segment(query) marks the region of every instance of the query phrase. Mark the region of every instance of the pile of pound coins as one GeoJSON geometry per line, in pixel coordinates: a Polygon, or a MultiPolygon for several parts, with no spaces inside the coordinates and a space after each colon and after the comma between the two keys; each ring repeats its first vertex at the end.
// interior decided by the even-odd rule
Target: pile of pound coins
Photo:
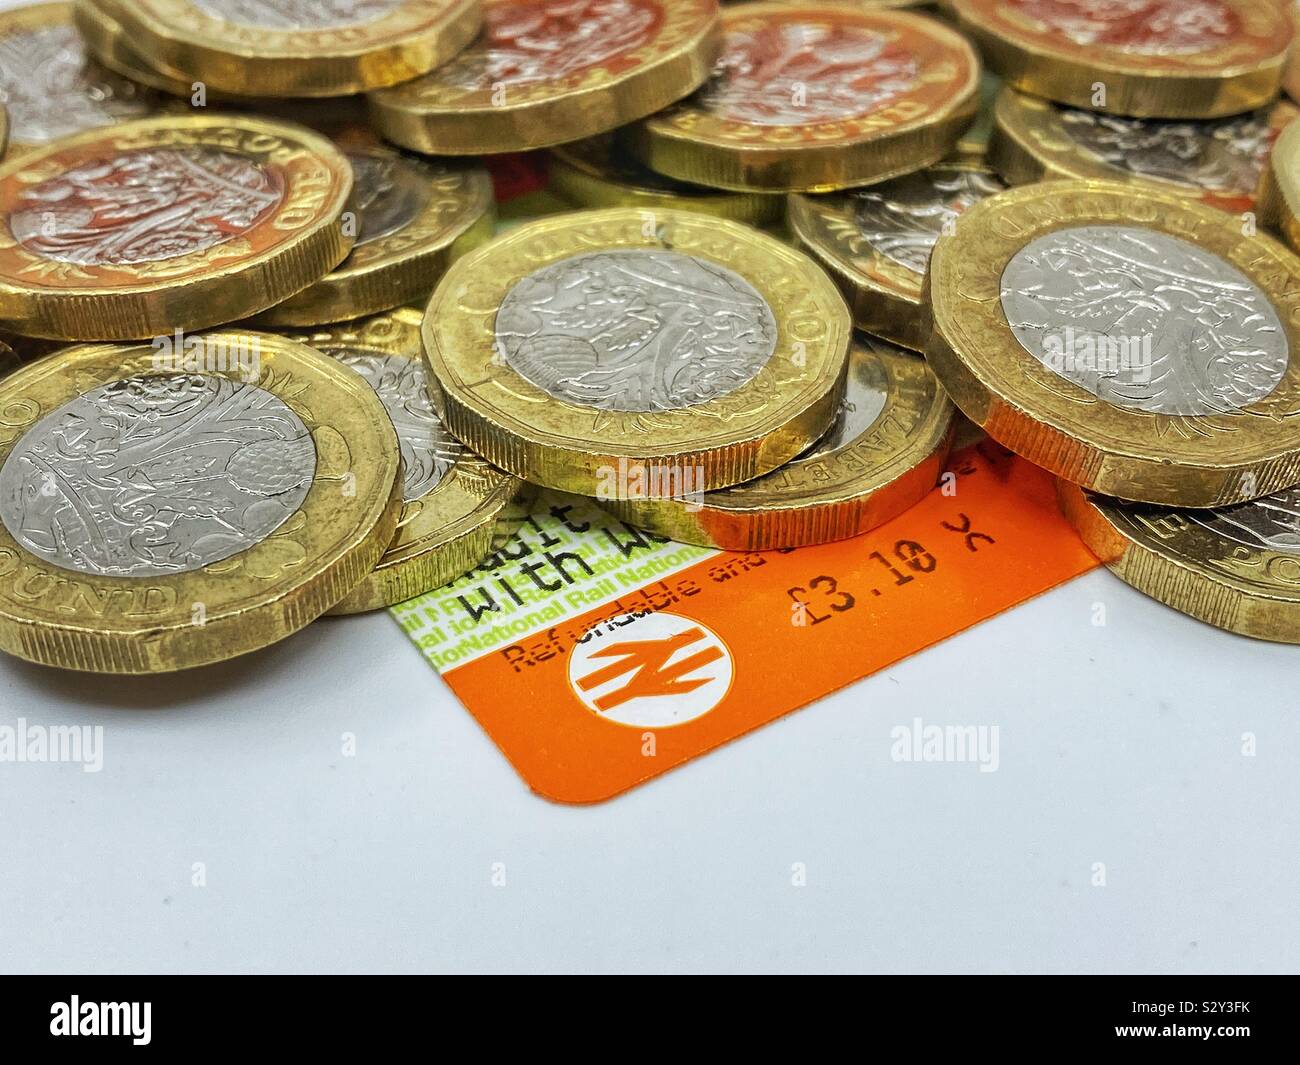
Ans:
{"type": "Polygon", "coordinates": [[[961,422],[1055,475],[1062,509],[1092,551],[1123,580],[1174,608],[1239,634],[1300,644],[1300,122],[1300,60],[1291,61],[1296,6],[1282,0],[805,0],[720,4],[715,0],[79,0],[12,8],[0,23],[0,650],[51,666],[116,673],[164,672],[223,660],[281,640],[321,616],[386,608],[471,571],[518,525],[538,488],[589,496],[626,523],[687,543],[743,551],[792,548],[855,536],[898,516],[933,490],[961,422]],[[498,226],[493,176],[515,152],[572,208],[498,226]]]}

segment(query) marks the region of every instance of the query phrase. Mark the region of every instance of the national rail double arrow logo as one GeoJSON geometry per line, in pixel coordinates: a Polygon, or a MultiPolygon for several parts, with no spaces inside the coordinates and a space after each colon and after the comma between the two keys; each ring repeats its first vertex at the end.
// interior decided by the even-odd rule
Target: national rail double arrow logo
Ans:
{"type": "Polygon", "coordinates": [[[730,650],[718,635],[697,621],[669,613],[657,612],[638,616],[626,615],[592,630],[575,648],[569,659],[569,682],[576,696],[599,717],[626,726],[660,728],[680,725],[703,716],[718,706],[729,692],[734,676],[734,660],[730,650]]]}

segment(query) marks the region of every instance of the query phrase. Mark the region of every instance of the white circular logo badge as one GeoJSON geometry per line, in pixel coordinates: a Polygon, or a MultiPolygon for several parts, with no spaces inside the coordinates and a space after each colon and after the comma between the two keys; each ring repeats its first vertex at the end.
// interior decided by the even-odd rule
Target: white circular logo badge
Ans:
{"type": "Polygon", "coordinates": [[[716,708],[729,692],[734,676],[734,660],[728,647],[713,631],[696,621],[668,613],[658,612],[641,615],[623,615],[591,632],[570,654],[568,672],[570,685],[577,697],[598,717],[623,725],[648,728],[674,727],[696,719],[716,708]]]}

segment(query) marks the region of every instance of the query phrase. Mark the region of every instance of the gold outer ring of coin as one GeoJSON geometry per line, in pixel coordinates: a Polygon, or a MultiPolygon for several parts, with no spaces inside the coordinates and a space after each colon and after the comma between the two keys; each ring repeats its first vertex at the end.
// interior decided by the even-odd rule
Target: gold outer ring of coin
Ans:
{"type": "MultiPolygon", "coordinates": [[[[332,614],[348,614],[388,607],[445,584],[477,565],[490,552],[497,522],[522,489],[521,481],[497,469],[457,444],[452,466],[429,491],[416,498],[404,499],[395,535],[372,571],[328,612],[332,614]]],[[[332,358],[361,355],[410,359],[422,384],[426,375],[420,337],[422,310],[401,307],[392,312],[330,326],[292,337],[332,358]]],[[[424,429],[417,412],[407,411],[398,427],[398,442],[405,453],[410,446],[403,431],[424,429]]],[[[407,474],[414,459],[424,457],[412,451],[402,457],[407,474]]],[[[427,396],[427,388],[422,386],[421,397],[427,396]]]]}
{"type": "Polygon", "coordinates": [[[87,51],[104,67],[141,85],[174,96],[189,96],[193,91],[194,80],[186,80],[179,72],[160,70],[149,64],[132,46],[125,31],[111,14],[104,0],[72,0],[72,19],[87,51]]]}
{"type": "Polygon", "coordinates": [[[938,238],[924,285],[933,316],[933,331],[925,356],[959,409],[997,441],[1054,474],[1107,495],[1170,506],[1218,507],[1273,493],[1300,480],[1300,259],[1263,234],[1244,235],[1239,221],[1214,208],[1159,189],[1103,182],[1057,181],[1013,188],[974,205],[957,220],[954,233],[938,238]],[[1286,337],[1288,364],[1273,392],[1235,411],[1192,416],[1128,409],[1102,400],[1052,369],[1026,349],[1014,335],[1001,301],[1003,273],[1011,259],[1030,242],[1058,230],[1086,226],[1134,227],[1174,237],[1229,264],[1261,289],[1276,312],[1286,337]]]}
{"type": "MultiPolygon", "coordinates": [[[[1009,185],[1027,184],[1038,180],[1067,178],[1147,183],[1192,197],[1226,210],[1241,211],[1252,209],[1259,183],[1248,189],[1217,188],[1144,174],[1117,166],[1090,150],[1071,135],[1059,105],[1003,87],[995,101],[993,111],[994,124],[988,151],[988,162],[1009,185]]],[[[1268,123],[1275,137],[1300,114],[1300,109],[1286,101],[1279,101],[1269,110],[1268,123]]],[[[1123,122],[1158,123],[1169,121],[1122,118],[1123,122]]]]}
{"type": "MultiPolygon", "coordinates": [[[[239,111],[251,111],[259,117],[304,125],[332,138],[342,129],[359,129],[365,118],[364,96],[358,94],[346,97],[292,98],[250,97],[228,92],[221,92],[204,85],[202,103],[194,102],[199,83],[178,71],[161,69],[145,60],[135,49],[122,26],[106,13],[104,5],[110,0],[74,0],[73,20],[89,52],[100,65],[131,81],[165,95],[158,109],[176,113],[187,113],[191,107],[211,107],[217,105],[239,111]]],[[[369,141],[377,144],[378,138],[371,133],[369,141]]]]}
{"type": "MultiPolygon", "coordinates": [[[[1061,508],[1088,548],[1118,577],[1133,588],[1186,615],[1233,633],[1268,641],[1300,644],[1300,555],[1228,535],[1206,524],[1218,520],[1223,511],[1182,510],[1126,504],[1085,490],[1067,481],[1057,480],[1061,508]]],[[[1230,508],[1228,512],[1260,507],[1267,499],[1230,508]]],[[[1294,509],[1295,491],[1286,492],[1294,509]]]]}
{"type": "Polygon", "coordinates": [[[448,61],[472,41],[481,24],[480,0],[406,0],[376,19],[353,25],[290,29],[239,23],[210,14],[191,0],[92,0],[139,45],[134,51],[166,74],[178,74],[222,92],[245,96],[339,96],[390,86],[420,76],[448,61]]]}
{"type": "Polygon", "coordinates": [[[1262,107],[1277,96],[1293,33],[1290,20],[1277,5],[1256,0],[1224,0],[1244,30],[1232,42],[1190,53],[1127,50],[1096,42],[1083,46],[1035,25],[1031,18],[1009,9],[1008,0],[949,0],[958,24],[973,37],[990,69],[1016,90],[1077,107],[1145,118],[1217,118],[1262,107]],[[1098,84],[1105,86],[1105,105],[1094,103],[1098,84]]]}
{"type": "MultiPolygon", "coordinates": [[[[485,33],[454,62],[415,81],[369,94],[370,121],[383,136],[405,148],[434,155],[482,155],[545,148],[605,132],[661,110],[703,85],[718,54],[718,3],[714,0],[646,0],[662,10],[663,20],[653,38],[599,62],[555,77],[512,83],[507,76],[492,83],[482,83],[476,69],[489,63],[493,25],[511,15],[512,0],[484,0],[485,33]]],[[[542,18],[557,0],[538,0],[542,18]]]]}
{"type": "MultiPolygon", "coordinates": [[[[930,335],[929,311],[923,298],[924,275],[876,249],[858,226],[852,192],[821,195],[790,194],[788,201],[788,224],[800,246],[810,254],[836,279],[849,305],[856,328],[916,351],[924,351],[930,335]]],[[[918,172],[918,177],[933,175],[984,180],[1001,187],[999,179],[978,160],[952,159],[918,172]]],[[[869,191],[887,194],[891,183],[885,182],[869,191]]],[[[909,175],[895,180],[907,182],[915,179],[909,175]]]]}
{"type": "Polygon", "coordinates": [[[874,420],[849,439],[822,440],[813,451],[758,479],[693,498],[601,500],[601,505],[625,522],[681,542],[737,551],[768,550],[812,545],[853,537],[877,527],[918,503],[935,487],[951,443],[955,409],[921,356],[865,336],[853,341],[849,361],[846,405],[875,393],[884,405],[874,420]]]}
{"type": "Polygon", "coordinates": [[[571,203],[586,208],[634,207],[646,210],[679,209],[726,218],[756,226],[772,225],[780,222],[786,213],[784,199],[779,195],[766,193],[730,192],[681,183],[657,174],[633,162],[611,133],[554,148],[549,153],[549,191],[571,203]]]}
{"type": "MultiPolygon", "coordinates": [[[[139,339],[170,332],[177,326],[195,330],[249,316],[298,292],[344,260],[354,240],[339,223],[352,191],[351,168],[342,152],[326,139],[303,128],[240,115],[162,116],[75,134],[0,166],[0,323],[23,334],[56,339],[139,339]],[[37,212],[32,191],[70,171],[134,152],[206,151],[246,157],[270,182],[265,197],[278,196],[237,236],[216,233],[214,241],[173,257],[113,264],[88,262],[85,247],[72,259],[60,258],[56,216],[52,236],[39,228],[19,241],[11,231],[16,210],[37,212]],[[53,241],[48,253],[38,250],[42,241],[53,241]]],[[[202,223],[201,211],[194,211],[191,222],[202,223]]],[[[139,224],[139,216],[122,224],[139,224]]]]}
{"type": "Polygon", "coordinates": [[[694,98],[634,125],[626,132],[628,146],[652,169],[676,179],[710,187],[742,191],[824,191],[876,182],[923,168],[948,155],[977,114],[981,63],[969,42],[946,24],[917,14],[834,3],[752,3],[730,8],[723,14],[723,50],[742,33],[785,23],[843,24],[879,34],[918,57],[923,71],[898,99],[863,116],[796,125],[746,121],[719,115],[694,98]]]}
{"type": "Polygon", "coordinates": [[[490,462],[533,483],[589,496],[606,495],[623,483],[648,485],[654,495],[671,495],[671,475],[688,473],[703,491],[750,480],[796,457],[831,427],[842,400],[851,327],[846,306],[830,279],[807,257],[773,237],[731,221],[680,211],[659,211],[650,229],[642,211],[627,208],[569,213],[526,223],[454,263],[435,291],[424,318],[423,343],[432,373],[430,385],[434,406],[451,432],[490,462]],[[775,319],[775,347],[770,357],[750,380],[721,395],[686,407],[641,412],[605,409],[557,398],[516,371],[497,350],[496,311],[517,282],[550,265],[579,255],[630,250],[680,253],[734,272],[759,294],[775,319]]]}
{"type": "MultiPolygon", "coordinates": [[[[662,9],[662,23],[653,38],[630,50],[623,50],[594,65],[581,67],[558,77],[533,79],[514,85],[507,76],[490,84],[481,83],[475,69],[488,64],[493,23],[509,16],[514,4],[509,0],[484,0],[485,33],[458,59],[444,69],[399,86],[370,94],[371,121],[384,137],[407,148],[431,154],[476,155],[542,148],[593,136],[656,112],[689,94],[706,80],[718,51],[718,9],[716,0],[651,0],[662,9]]],[[[546,6],[568,6],[561,0],[538,0],[539,18],[546,17],[546,6]]]]}
{"type": "MultiPolygon", "coordinates": [[[[125,30],[109,11],[112,0],[72,0],[72,19],[86,49],[101,66],[128,80],[172,97],[191,97],[195,91],[196,79],[187,77],[179,71],[161,67],[144,59],[132,44],[125,30]]],[[[205,88],[206,104],[227,103],[247,104],[259,99],[205,88]]]]}
{"type": "Polygon", "coordinates": [[[271,326],[309,326],[357,318],[427,298],[436,282],[451,262],[491,238],[496,217],[491,176],[482,168],[446,165],[409,157],[382,145],[345,147],[350,160],[363,155],[411,175],[412,186],[427,198],[415,216],[395,230],[367,240],[364,230],[365,198],[369,190],[357,184],[355,195],[361,213],[359,238],[348,257],[338,267],[294,296],[256,316],[255,323],[271,326]]]}
{"type": "Polygon", "coordinates": [[[1258,218],[1260,223],[1277,231],[1292,249],[1300,249],[1300,122],[1295,122],[1282,131],[1276,142],[1261,182],[1258,200],[1258,218]]]}
{"type": "MultiPolygon", "coordinates": [[[[188,351],[180,358],[202,355],[197,363],[219,365],[218,353],[255,342],[260,367],[256,385],[282,400],[310,430],[316,453],[314,479],[297,512],[253,547],[197,570],[158,576],[136,577],[106,576],[57,566],[30,552],[0,521],[0,649],[34,662],[71,669],[110,673],[157,673],[194,667],[239,656],[291,635],[335,604],[370,571],[392,539],[401,502],[400,460],[395,434],[373,389],[354,373],[305,346],[270,334],[227,331],[202,335],[203,353],[188,351]],[[202,605],[202,624],[195,622],[195,608],[202,605]]],[[[152,345],[79,345],[61,350],[0,380],[0,408],[7,413],[0,431],[0,466],[30,427],[60,406],[102,385],[135,376],[160,374],[157,349],[152,345]]],[[[203,375],[247,383],[238,365],[225,370],[202,370],[203,375]]]]}

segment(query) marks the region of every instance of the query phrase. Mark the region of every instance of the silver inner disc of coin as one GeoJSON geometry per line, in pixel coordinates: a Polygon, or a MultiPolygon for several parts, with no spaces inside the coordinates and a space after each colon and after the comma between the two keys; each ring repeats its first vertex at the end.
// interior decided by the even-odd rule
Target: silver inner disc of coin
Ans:
{"type": "Polygon", "coordinates": [[[938,167],[889,181],[878,186],[848,194],[856,201],[854,216],[858,232],[874,252],[921,277],[925,274],[932,251],[938,239],[957,217],[975,203],[1004,189],[1005,185],[992,173],[980,170],[938,167]]]}
{"type": "Polygon", "coordinates": [[[114,266],[158,261],[203,251],[246,234],[280,204],[285,192],[277,175],[245,156],[212,148],[132,150],[72,168],[24,190],[8,221],[13,237],[29,252],[49,259],[91,266],[114,266]]]}
{"type": "Polygon", "coordinates": [[[355,247],[360,247],[388,236],[408,226],[424,208],[431,196],[431,182],[440,172],[422,163],[387,152],[366,153],[350,151],[347,155],[354,177],[354,202],[359,218],[355,247]]]}
{"type": "Polygon", "coordinates": [[[1010,258],[1001,278],[1001,305],[1015,337],[1029,354],[1064,379],[1117,407],[1167,415],[1200,416],[1235,412],[1270,395],[1280,383],[1289,365],[1289,344],[1277,312],[1263,291],[1248,277],[1220,257],[1179,238],[1141,227],[1098,225],[1060,229],[1033,240],[1010,258]]]}
{"type": "Polygon", "coordinates": [[[1098,48],[1145,55],[1189,55],[1227,45],[1235,34],[1240,16],[1223,0],[1006,0],[1007,15],[1043,25],[1085,49],[1098,48]]]}
{"type": "Polygon", "coordinates": [[[481,91],[559,81],[650,44],[660,32],[664,11],[662,0],[530,0],[524,3],[484,3],[484,28],[476,42],[438,70],[431,84],[481,91]]]}
{"type": "Polygon", "coordinates": [[[227,21],[260,28],[283,30],[307,30],[330,29],[364,24],[384,17],[396,10],[406,0],[190,0],[194,5],[206,14],[227,21]]]}
{"type": "Polygon", "coordinates": [[[884,411],[888,399],[889,381],[887,370],[876,353],[876,349],[887,350],[893,346],[873,338],[863,337],[850,353],[844,397],[837,417],[831,428],[805,453],[799,456],[797,461],[812,461],[825,458],[844,447],[851,445],[868,433],[884,411]]]}
{"type": "Polygon", "coordinates": [[[403,497],[405,502],[411,502],[429,494],[453,468],[466,451],[442,424],[429,400],[426,368],[422,360],[349,346],[331,347],[323,346],[319,348],[362,376],[375,390],[396,430],[404,472],[403,497]]]}
{"type": "Polygon", "coordinates": [[[1268,108],[1224,119],[1175,121],[1130,118],[1059,106],[1056,110],[1061,126],[1080,148],[1099,160],[1125,172],[1186,187],[1248,195],[1254,191],[1271,149],[1272,139],[1268,108]]]}
{"type": "Polygon", "coordinates": [[[106,126],[125,119],[143,116],[151,110],[150,104],[129,81],[89,65],[80,36],[72,25],[54,25],[28,31],[15,32],[0,37],[0,102],[7,111],[13,140],[30,144],[42,144],[82,130],[106,126]]]}
{"type": "Polygon", "coordinates": [[[40,419],[22,436],[0,469],[0,519],[12,537],[31,553],[61,568],[99,576],[152,577],[190,572],[238,554],[260,543],[299,509],[313,482],[317,460],[314,442],[305,424],[280,398],[261,388],[220,377],[190,374],[131,377],[88,391],[40,419]]]}
{"type": "Polygon", "coordinates": [[[1300,485],[1254,501],[1214,510],[1183,510],[1178,512],[1190,522],[1197,524],[1233,543],[1257,549],[1300,555],[1300,485]]]}
{"type": "Polygon", "coordinates": [[[598,409],[643,412],[681,409],[725,395],[753,380],[776,351],[777,325],[769,304],[748,281],[725,267],[682,253],[645,249],[585,253],[542,267],[517,282],[507,293],[496,314],[495,338],[498,355],[516,372],[557,399],[598,409]]]}
{"type": "Polygon", "coordinates": [[[726,120],[766,126],[801,126],[861,118],[883,108],[914,88],[922,71],[920,59],[896,41],[896,35],[830,18],[793,14],[787,17],[775,16],[751,27],[724,32],[722,52],[711,78],[694,99],[700,107],[726,120]]]}

